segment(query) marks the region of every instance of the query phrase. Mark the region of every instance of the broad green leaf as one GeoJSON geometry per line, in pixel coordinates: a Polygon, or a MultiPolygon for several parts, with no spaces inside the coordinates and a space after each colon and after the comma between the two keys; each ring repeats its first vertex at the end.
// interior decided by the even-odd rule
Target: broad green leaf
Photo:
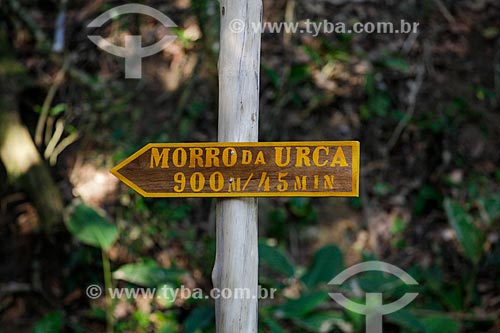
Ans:
{"type": "Polygon", "coordinates": [[[215,316],[215,310],[211,307],[198,307],[193,310],[189,315],[184,322],[184,333],[201,333],[203,328],[207,326],[211,322],[212,322],[215,316]]]}
{"type": "Polygon", "coordinates": [[[122,280],[139,285],[147,287],[155,287],[166,283],[175,281],[184,273],[182,270],[172,269],[168,269],[161,267],[153,260],[150,260],[142,262],[123,265],[120,268],[113,272],[113,277],[116,279],[122,280]]]}
{"type": "Polygon", "coordinates": [[[342,252],[336,245],[327,245],[316,252],[314,256],[312,265],[307,272],[303,275],[302,280],[308,288],[312,288],[320,283],[326,283],[331,280],[344,269],[344,264],[342,252]]]}
{"type": "Polygon", "coordinates": [[[385,293],[392,294],[401,286],[406,286],[402,280],[394,276],[394,275],[378,271],[369,271],[359,275],[357,279],[358,284],[364,292],[380,292],[385,293]]]}
{"type": "Polygon", "coordinates": [[[391,69],[403,72],[407,71],[409,66],[407,61],[401,58],[395,57],[391,57],[393,58],[386,58],[383,60],[383,64],[387,67],[391,69]]]}
{"type": "Polygon", "coordinates": [[[480,260],[483,252],[484,236],[482,232],[473,222],[471,217],[455,202],[447,198],[444,202],[444,207],[449,221],[456,233],[458,240],[463,248],[466,255],[472,262],[477,264],[480,260]]]}
{"type": "Polygon", "coordinates": [[[459,285],[452,285],[441,288],[437,291],[440,297],[439,297],[441,301],[449,310],[454,311],[459,311],[463,309],[463,294],[464,290],[459,283],[459,285]]]}
{"type": "Polygon", "coordinates": [[[285,329],[283,329],[279,323],[273,319],[268,317],[267,317],[263,319],[263,321],[264,325],[268,327],[270,329],[271,333],[286,333],[285,329]]]}
{"type": "Polygon", "coordinates": [[[113,244],[117,237],[118,231],[115,225],[110,222],[107,218],[101,215],[93,209],[81,203],[80,205],[76,206],[66,222],[66,226],[70,233],[82,242],[86,244],[106,250],[113,244]]]}
{"type": "Polygon", "coordinates": [[[47,314],[38,321],[35,325],[33,329],[32,333],[60,333],[62,329],[63,325],[63,313],[59,311],[55,311],[47,314]]]}
{"type": "Polygon", "coordinates": [[[298,325],[309,331],[315,332],[322,333],[330,332],[335,324],[343,320],[343,316],[337,312],[322,312],[318,313],[314,313],[303,318],[299,318],[293,321],[298,325]]]}
{"type": "Polygon", "coordinates": [[[278,272],[283,274],[287,277],[291,277],[294,275],[295,271],[294,267],[291,263],[289,258],[279,250],[275,248],[270,246],[263,242],[259,242],[259,262],[278,272]]]}
{"type": "Polygon", "coordinates": [[[415,316],[412,312],[407,310],[403,309],[387,315],[388,321],[389,321],[407,329],[418,332],[423,332],[425,328],[423,324],[420,322],[419,318],[415,316]]]}
{"type": "Polygon", "coordinates": [[[424,333],[455,333],[461,330],[461,323],[449,317],[443,316],[429,316],[421,319],[420,321],[424,327],[424,333]]]}
{"type": "Polygon", "coordinates": [[[276,311],[276,315],[281,318],[287,318],[296,319],[301,317],[311,312],[317,307],[329,299],[328,293],[324,291],[318,291],[304,295],[297,299],[288,300],[287,302],[278,307],[276,311]]]}

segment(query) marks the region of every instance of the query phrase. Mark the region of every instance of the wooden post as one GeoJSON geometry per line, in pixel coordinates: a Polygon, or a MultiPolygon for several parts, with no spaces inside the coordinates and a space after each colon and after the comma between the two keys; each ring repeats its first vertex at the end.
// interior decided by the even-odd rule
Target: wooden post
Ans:
{"type": "MultiPolygon", "coordinates": [[[[262,0],[220,0],[221,21],[219,66],[219,116],[218,141],[223,142],[249,142],[258,141],[260,55],[261,35],[254,27],[260,27],[262,16],[262,0]]],[[[214,287],[222,290],[227,288],[233,291],[237,288],[244,288],[250,291],[251,297],[246,299],[220,298],[216,300],[216,324],[218,333],[257,333],[258,281],[257,198],[218,199],[216,215],[216,258],[212,275],[214,287]]]]}

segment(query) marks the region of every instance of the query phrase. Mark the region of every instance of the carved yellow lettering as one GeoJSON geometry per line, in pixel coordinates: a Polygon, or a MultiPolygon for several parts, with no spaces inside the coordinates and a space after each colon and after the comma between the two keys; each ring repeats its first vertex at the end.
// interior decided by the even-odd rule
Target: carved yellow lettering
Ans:
{"type": "Polygon", "coordinates": [[[310,153],[310,148],[308,147],[296,147],[297,156],[296,157],[296,167],[302,167],[303,165],[307,166],[311,166],[309,155],[310,153]]]}
{"type": "Polygon", "coordinates": [[[345,158],[344,153],[341,147],[339,147],[336,152],[330,166],[335,167],[333,166],[339,165],[340,167],[344,167],[348,166],[347,162],[345,158]]]}
{"type": "Polygon", "coordinates": [[[288,182],[283,178],[286,177],[288,174],[288,172],[279,172],[278,175],[278,182],[281,184],[277,185],[277,190],[281,192],[283,192],[287,190],[288,188],[288,182]]]}
{"type": "Polygon", "coordinates": [[[261,190],[263,186],[263,190],[267,192],[268,191],[270,190],[270,178],[271,177],[267,176],[267,172],[262,172],[260,181],[259,182],[258,189],[261,190]]]}
{"type": "Polygon", "coordinates": [[[222,163],[227,167],[231,167],[235,165],[237,161],[237,154],[234,148],[228,147],[223,150],[222,157],[222,163]]]}
{"type": "Polygon", "coordinates": [[[172,163],[173,163],[175,167],[184,167],[187,161],[187,155],[186,151],[182,148],[178,148],[174,150],[172,156],[172,163]]]}
{"type": "Polygon", "coordinates": [[[254,164],[261,164],[265,165],[266,164],[263,152],[261,151],[259,151],[256,157],[254,164]]]}
{"type": "Polygon", "coordinates": [[[286,160],[287,161],[283,162],[283,152],[284,148],[282,147],[276,147],[275,150],[275,162],[278,167],[283,167],[288,166],[289,162],[290,164],[290,159],[291,147],[286,147],[286,160]]]}
{"type": "Polygon", "coordinates": [[[181,172],[179,172],[174,175],[174,181],[177,185],[176,184],[173,188],[175,192],[179,193],[184,191],[186,183],[186,179],[185,175],[181,172]]]}
{"type": "Polygon", "coordinates": [[[220,149],[218,148],[206,148],[206,163],[205,165],[207,168],[212,166],[219,167],[219,157],[220,149]]]}
{"type": "Polygon", "coordinates": [[[204,165],[203,158],[203,149],[201,148],[189,148],[190,154],[189,152],[190,156],[189,168],[195,168],[196,166],[201,167],[205,166],[204,165]]]}
{"type": "Polygon", "coordinates": [[[191,175],[190,180],[190,186],[192,191],[194,192],[198,192],[202,191],[205,185],[205,179],[204,175],[200,172],[195,172],[191,175]]]}
{"type": "Polygon", "coordinates": [[[224,177],[221,172],[215,172],[211,174],[209,180],[210,189],[215,192],[218,192],[222,190],[224,186],[224,177]]]}
{"type": "Polygon", "coordinates": [[[163,148],[161,152],[162,153],[160,153],[158,148],[151,148],[151,153],[150,168],[154,168],[159,166],[161,161],[161,168],[168,168],[168,159],[170,148],[163,148]]]}
{"type": "Polygon", "coordinates": [[[294,189],[295,191],[300,190],[306,190],[307,186],[307,176],[301,176],[303,177],[297,176],[295,178],[294,189]]]}
{"type": "Polygon", "coordinates": [[[252,159],[252,152],[249,150],[243,150],[242,153],[242,159],[241,163],[244,165],[247,165],[251,163],[252,159]]]}
{"type": "Polygon", "coordinates": [[[232,191],[239,192],[241,191],[241,178],[239,177],[235,179],[232,179],[232,181],[229,186],[228,192],[234,192],[232,191]]]}
{"type": "Polygon", "coordinates": [[[328,162],[329,161],[325,160],[322,162],[320,162],[320,152],[323,151],[325,152],[325,155],[328,155],[329,151],[329,149],[325,147],[316,147],[313,152],[312,157],[313,162],[315,166],[321,167],[326,166],[328,162]]]}
{"type": "Polygon", "coordinates": [[[324,183],[323,185],[324,189],[333,189],[334,181],[334,175],[325,175],[324,178],[324,183]]]}

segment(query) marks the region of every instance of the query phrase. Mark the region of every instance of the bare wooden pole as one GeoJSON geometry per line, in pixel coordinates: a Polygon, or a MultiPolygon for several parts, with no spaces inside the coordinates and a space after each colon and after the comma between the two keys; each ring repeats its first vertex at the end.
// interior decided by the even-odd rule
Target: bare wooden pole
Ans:
{"type": "MultiPolygon", "coordinates": [[[[260,32],[254,28],[260,27],[262,16],[262,0],[220,0],[221,22],[219,66],[219,130],[218,138],[220,142],[249,142],[258,141],[259,95],[260,51],[260,32]]],[[[212,275],[214,287],[234,291],[239,287],[249,291],[249,297],[241,299],[229,298],[220,298],[216,300],[216,317],[217,333],[257,333],[258,279],[257,198],[237,198],[235,199],[220,199],[217,204],[216,219],[216,258],[212,275]]]]}

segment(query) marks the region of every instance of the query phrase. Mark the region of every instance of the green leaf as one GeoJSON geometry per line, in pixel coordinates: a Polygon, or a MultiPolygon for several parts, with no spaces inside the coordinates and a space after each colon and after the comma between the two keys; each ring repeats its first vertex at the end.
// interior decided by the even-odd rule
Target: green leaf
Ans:
{"type": "Polygon", "coordinates": [[[440,297],[441,302],[451,311],[459,311],[463,309],[463,297],[462,292],[465,290],[459,285],[452,285],[441,288],[437,291],[440,297]]]}
{"type": "Polygon", "coordinates": [[[495,220],[500,217],[500,191],[499,193],[490,195],[490,196],[485,198],[481,198],[479,201],[487,216],[487,224],[492,224],[494,220],[495,220]]]}
{"type": "Polygon", "coordinates": [[[449,317],[443,316],[429,316],[421,319],[420,321],[425,328],[424,333],[454,333],[458,332],[461,328],[461,323],[449,317]]]}
{"type": "Polygon", "coordinates": [[[420,322],[419,318],[415,316],[412,312],[403,309],[390,314],[387,317],[389,321],[398,325],[404,328],[410,329],[410,330],[419,332],[423,332],[425,328],[423,324],[420,322]]]}
{"type": "Polygon", "coordinates": [[[113,277],[116,279],[122,280],[139,285],[147,287],[155,287],[170,282],[176,281],[185,271],[174,269],[168,269],[161,267],[153,260],[148,260],[143,262],[123,265],[120,268],[113,272],[113,277]]]}
{"type": "Polygon", "coordinates": [[[455,202],[448,198],[444,202],[444,207],[449,221],[456,233],[458,240],[463,248],[466,255],[473,263],[477,264],[480,260],[483,254],[484,234],[473,222],[471,217],[455,202]]]}
{"type": "Polygon", "coordinates": [[[184,333],[195,333],[202,332],[202,329],[207,326],[211,322],[212,322],[215,317],[215,313],[213,307],[198,307],[193,310],[189,315],[184,322],[184,333]]]}
{"type": "Polygon", "coordinates": [[[278,73],[271,67],[263,64],[262,67],[264,71],[264,72],[269,78],[272,84],[275,88],[278,88],[280,84],[280,77],[278,73]]]}
{"type": "Polygon", "coordinates": [[[150,319],[148,314],[139,310],[137,310],[137,311],[133,313],[132,317],[137,326],[138,326],[143,329],[141,330],[139,331],[144,331],[146,327],[150,324],[150,319]]]}
{"type": "Polygon", "coordinates": [[[276,315],[281,318],[287,318],[296,319],[301,317],[309,313],[321,304],[328,300],[329,296],[327,292],[323,291],[318,291],[304,295],[297,299],[289,300],[277,308],[276,315]]]}
{"type": "Polygon", "coordinates": [[[106,312],[103,308],[97,307],[93,307],[86,312],[86,316],[90,317],[89,318],[101,321],[106,321],[106,312]]]}
{"type": "Polygon", "coordinates": [[[299,219],[299,224],[307,224],[312,223],[317,219],[317,214],[313,205],[312,204],[311,198],[303,197],[293,197],[289,199],[289,209],[291,213],[299,219]]]}
{"type": "Polygon", "coordinates": [[[415,215],[421,215],[431,209],[433,205],[437,206],[438,204],[442,202],[442,197],[439,191],[435,188],[428,185],[423,185],[417,194],[413,210],[415,215]]]}
{"type": "Polygon", "coordinates": [[[371,110],[371,112],[372,112],[378,116],[383,117],[387,116],[391,103],[390,97],[387,94],[383,93],[379,93],[374,95],[370,98],[368,102],[368,106],[371,110]]]}
{"type": "Polygon", "coordinates": [[[278,272],[283,274],[287,277],[292,277],[295,272],[295,268],[291,263],[289,258],[279,250],[275,248],[270,246],[263,242],[259,242],[259,262],[260,262],[266,265],[270,268],[278,272]]]}
{"type": "Polygon", "coordinates": [[[365,292],[380,292],[384,293],[386,292],[392,294],[398,291],[398,288],[405,285],[403,281],[391,274],[390,275],[380,271],[369,271],[365,272],[357,278],[357,282],[360,288],[365,292]]]}
{"type": "Polygon", "coordinates": [[[60,333],[62,329],[63,325],[63,313],[59,311],[55,311],[47,314],[38,321],[35,325],[33,329],[32,333],[60,333]]]}
{"type": "Polygon", "coordinates": [[[263,319],[264,326],[265,325],[270,329],[271,333],[286,333],[286,332],[281,326],[278,322],[273,319],[269,317],[267,317],[263,319]]]}
{"type": "Polygon", "coordinates": [[[390,226],[390,231],[392,235],[397,235],[402,234],[406,227],[406,222],[401,217],[397,216],[393,221],[391,227],[390,226]]]}
{"type": "Polygon", "coordinates": [[[292,66],[290,71],[289,78],[290,82],[295,83],[297,84],[302,82],[308,80],[308,79],[310,75],[310,71],[307,65],[303,64],[297,64],[292,66]]]}
{"type": "Polygon", "coordinates": [[[55,116],[57,116],[62,113],[65,112],[67,107],[66,104],[62,103],[63,104],[58,104],[51,108],[50,111],[50,115],[55,116]]]}
{"type": "Polygon", "coordinates": [[[309,270],[303,275],[302,280],[303,282],[309,289],[321,283],[326,283],[331,280],[344,269],[344,264],[342,252],[336,245],[327,245],[316,252],[313,259],[313,262],[309,270]]]}
{"type": "Polygon", "coordinates": [[[383,65],[391,69],[403,72],[407,71],[409,66],[408,65],[407,61],[402,58],[394,57],[390,58],[385,58],[383,61],[383,65]]]}
{"type": "MultiPolygon", "coordinates": [[[[149,316],[151,320],[155,325],[157,329],[154,333],[176,333],[180,331],[179,325],[177,319],[178,314],[175,314],[173,311],[163,312],[158,311],[149,316]]],[[[121,330],[115,329],[116,332],[122,332],[121,330]]]]}
{"type": "Polygon", "coordinates": [[[107,218],[101,215],[91,208],[81,203],[80,205],[76,206],[66,222],[66,226],[70,233],[82,242],[86,244],[106,250],[113,244],[117,237],[118,231],[115,225],[109,222],[107,218]]]}
{"type": "Polygon", "coordinates": [[[326,312],[314,313],[303,318],[299,318],[294,321],[297,325],[309,331],[315,332],[322,333],[330,332],[335,324],[336,323],[343,320],[343,316],[339,313],[330,311],[332,312],[326,312]]]}

